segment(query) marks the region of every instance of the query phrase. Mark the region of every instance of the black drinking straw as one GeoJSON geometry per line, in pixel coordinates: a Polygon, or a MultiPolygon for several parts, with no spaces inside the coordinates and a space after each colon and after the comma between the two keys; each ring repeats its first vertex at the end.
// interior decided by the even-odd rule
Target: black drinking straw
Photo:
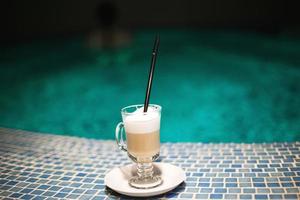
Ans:
{"type": "Polygon", "coordinates": [[[157,56],[158,52],[159,42],[159,35],[157,35],[155,41],[153,49],[152,54],[151,64],[149,73],[148,82],[147,86],[145,99],[144,106],[144,112],[147,112],[148,107],[149,103],[150,95],[151,91],[152,83],[154,72],[156,61],[157,56]]]}

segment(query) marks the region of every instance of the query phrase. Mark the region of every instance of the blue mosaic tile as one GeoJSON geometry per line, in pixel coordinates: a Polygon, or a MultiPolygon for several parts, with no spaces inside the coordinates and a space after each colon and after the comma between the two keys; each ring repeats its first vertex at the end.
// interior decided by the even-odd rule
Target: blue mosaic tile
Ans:
{"type": "Polygon", "coordinates": [[[226,177],[225,182],[237,182],[237,178],[227,178],[226,177]]]}
{"type": "Polygon", "coordinates": [[[205,174],[202,173],[193,173],[193,177],[201,177],[205,174]]]}
{"type": "Polygon", "coordinates": [[[284,189],[280,188],[271,188],[271,191],[274,193],[281,193],[281,194],[285,193],[284,189]]]}
{"type": "Polygon", "coordinates": [[[198,179],[193,177],[189,177],[185,180],[188,182],[196,182],[197,180],[198,179]]]}
{"type": "Polygon", "coordinates": [[[60,187],[58,186],[53,186],[49,188],[48,189],[48,190],[53,191],[58,191],[63,188],[60,187]]]}
{"type": "Polygon", "coordinates": [[[285,194],[284,197],[284,199],[298,199],[297,194],[285,194]]]}
{"type": "Polygon", "coordinates": [[[266,180],[268,182],[278,182],[278,178],[272,177],[267,177],[266,180]]]}
{"type": "Polygon", "coordinates": [[[6,179],[7,184],[6,182],[6,185],[15,185],[19,182],[15,181],[7,181],[6,179]]]}
{"type": "Polygon", "coordinates": [[[293,167],[289,169],[291,170],[289,171],[298,171],[296,172],[300,171],[300,167],[294,168],[293,167]]]}
{"type": "Polygon", "coordinates": [[[228,193],[237,193],[237,194],[241,193],[241,188],[228,188],[228,193]]]}
{"type": "Polygon", "coordinates": [[[31,192],[31,194],[38,195],[42,194],[44,191],[42,190],[35,190],[31,192]]]}
{"type": "Polygon", "coordinates": [[[40,189],[45,190],[51,187],[52,186],[46,185],[41,185],[37,188],[40,189]]]}
{"type": "Polygon", "coordinates": [[[282,199],[283,199],[283,196],[282,195],[274,194],[270,194],[269,197],[271,199],[279,199],[277,200],[282,199]]]}
{"type": "Polygon", "coordinates": [[[258,177],[269,177],[269,174],[267,173],[260,173],[259,172],[258,177]]]}
{"type": "Polygon", "coordinates": [[[272,192],[271,191],[269,188],[257,188],[256,192],[257,190],[257,193],[263,194],[267,194],[272,192]]]}
{"type": "Polygon", "coordinates": [[[257,194],[253,196],[256,198],[254,199],[268,199],[268,195],[257,194]]]}
{"type": "Polygon", "coordinates": [[[294,187],[294,184],[291,182],[282,182],[281,185],[283,187],[294,187]]]}
{"type": "Polygon", "coordinates": [[[262,164],[257,164],[257,167],[260,168],[268,168],[268,165],[262,164]]]}
{"type": "Polygon", "coordinates": [[[76,194],[71,194],[66,197],[68,199],[79,199],[80,195],[76,194]]]}
{"type": "Polygon", "coordinates": [[[209,194],[196,194],[195,199],[209,199],[209,194]]]}
{"type": "Polygon", "coordinates": [[[236,183],[226,183],[225,186],[228,187],[238,187],[238,184],[236,183]]]}
{"type": "Polygon", "coordinates": [[[253,183],[253,186],[256,187],[266,187],[266,184],[264,183],[253,183]]]}
{"type": "Polygon", "coordinates": [[[32,189],[26,189],[26,188],[20,191],[22,193],[30,193],[34,190],[32,189]]]}
{"type": "Polygon", "coordinates": [[[65,193],[56,193],[58,194],[54,195],[54,197],[59,198],[64,198],[69,194],[65,193]]]}
{"type": "Polygon", "coordinates": [[[229,199],[233,200],[234,199],[238,199],[238,195],[236,194],[225,194],[224,197],[224,199],[229,199]]]}
{"type": "Polygon", "coordinates": [[[242,182],[244,183],[239,183],[239,186],[242,187],[252,187],[252,183],[246,183],[242,182]]]}
{"type": "Polygon", "coordinates": [[[252,199],[252,195],[246,194],[242,194],[238,197],[240,197],[240,199],[252,199]]]}
{"type": "MultiPolygon", "coordinates": [[[[198,181],[201,182],[210,182],[211,179],[209,178],[199,178],[198,181]]],[[[213,180],[213,182],[214,182],[214,181],[213,180]]]]}
{"type": "Polygon", "coordinates": [[[262,172],[264,170],[257,168],[253,168],[255,169],[251,169],[251,172],[262,172]]]}
{"type": "Polygon", "coordinates": [[[267,186],[270,187],[280,187],[280,184],[278,183],[267,183],[267,186]]]}
{"type": "Polygon", "coordinates": [[[299,189],[297,188],[286,188],[286,192],[289,193],[294,193],[295,194],[299,193],[299,189]]]}
{"type": "Polygon", "coordinates": [[[83,177],[88,175],[85,173],[78,173],[76,176],[83,177]]]}
{"type": "Polygon", "coordinates": [[[198,193],[200,189],[201,188],[188,188],[187,187],[186,192],[191,193],[198,193]]]}
{"type": "Polygon", "coordinates": [[[217,182],[215,183],[211,183],[211,187],[224,187],[224,183],[217,182]]]}
{"type": "Polygon", "coordinates": [[[76,189],[72,191],[72,193],[81,194],[85,192],[87,190],[83,189],[76,189]]]}
{"type": "Polygon", "coordinates": [[[226,169],[223,171],[228,172],[235,172],[237,170],[235,169],[226,169]]]}
{"type": "Polygon", "coordinates": [[[296,176],[296,173],[294,172],[284,172],[284,174],[283,172],[284,176],[296,176]]]}
{"type": "Polygon", "coordinates": [[[265,168],[264,171],[267,172],[275,172],[277,170],[274,168],[265,168]]]}
{"type": "Polygon", "coordinates": [[[209,187],[210,185],[210,183],[200,183],[199,182],[198,187],[209,187]]]}
{"type": "MultiPolygon", "coordinates": [[[[106,172],[113,167],[131,163],[126,155],[119,151],[113,141],[92,140],[81,138],[42,134],[0,128],[0,186],[0,199],[121,199],[130,199],[132,198],[120,195],[106,188],[103,180],[106,172]],[[27,148],[18,148],[23,146],[27,148]]],[[[149,199],[162,199],[166,198],[175,199],[247,199],[251,198],[260,199],[298,199],[300,190],[300,142],[295,143],[253,144],[231,144],[169,143],[162,144],[160,161],[167,162],[180,166],[186,171],[187,178],[186,183],[166,194],[149,199]]]]}
{"type": "Polygon", "coordinates": [[[243,191],[243,193],[250,193],[254,194],[255,193],[255,189],[253,188],[244,188],[243,191]]]}
{"type": "Polygon", "coordinates": [[[180,198],[184,198],[191,199],[193,198],[193,194],[191,193],[184,193],[180,195],[180,198]]]}
{"type": "Polygon", "coordinates": [[[44,196],[50,197],[55,195],[57,193],[52,191],[51,191],[47,191],[42,194],[44,196]]]}
{"type": "MultiPolygon", "coordinates": [[[[214,182],[224,182],[224,178],[212,178],[211,181],[214,182]]],[[[209,179],[205,181],[207,182],[211,180],[209,180],[209,179]]],[[[199,178],[199,180],[200,180],[200,179],[199,178]]]]}
{"type": "Polygon", "coordinates": [[[210,194],[209,198],[210,196],[210,199],[223,199],[223,194],[210,194]]]}
{"type": "Polygon", "coordinates": [[[20,198],[25,200],[29,200],[34,198],[34,196],[32,195],[26,194],[20,197],[20,198]]]}
{"type": "Polygon", "coordinates": [[[264,178],[252,178],[252,181],[255,182],[264,182],[264,178]]]}
{"type": "Polygon", "coordinates": [[[14,193],[12,194],[8,197],[14,198],[18,198],[24,194],[18,193],[14,193]]]}
{"type": "MultiPolygon", "coordinates": [[[[186,185],[188,187],[194,187],[198,184],[195,182],[187,182],[186,185]]],[[[199,184],[200,184],[200,183],[199,182],[199,184]]],[[[207,187],[208,187],[208,186],[207,185],[207,187]]]]}
{"type": "Polygon", "coordinates": [[[210,169],[204,169],[202,168],[197,171],[201,172],[210,172],[210,169]]]}
{"type": "Polygon", "coordinates": [[[214,193],[226,193],[227,192],[227,188],[215,188],[214,193]]]}
{"type": "Polygon", "coordinates": [[[212,193],[213,189],[211,188],[200,188],[200,192],[203,193],[212,193]]]}
{"type": "Polygon", "coordinates": [[[69,185],[70,187],[79,188],[80,188],[80,186],[84,184],[81,183],[71,183],[73,184],[69,185]]]}
{"type": "Polygon", "coordinates": [[[256,174],[254,173],[245,173],[244,176],[247,177],[256,177],[256,174]]]}

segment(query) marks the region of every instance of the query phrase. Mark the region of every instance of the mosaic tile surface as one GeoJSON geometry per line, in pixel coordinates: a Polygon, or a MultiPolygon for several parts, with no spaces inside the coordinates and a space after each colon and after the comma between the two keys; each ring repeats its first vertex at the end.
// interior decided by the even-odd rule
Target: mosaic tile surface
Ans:
{"type": "MultiPolygon", "coordinates": [[[[115,167],[131,163],[126,154],[118,150],[114,141],[104,141],[54,135],[39,134],[23,131],[0,128],[0,199],[131,199],[116,193],[105,187],[103,180],[106,172],[115,167]]],[[[181,167],[186,171],[187,181],[171,192],[151,199],[161,199],[165,198],[176,199],[300,199],[300,142],[293,143],[253,144],[227,144],[175,143],[166,143],[162,145],[161,150],[160,162],[167,162],[181,167]]]]}

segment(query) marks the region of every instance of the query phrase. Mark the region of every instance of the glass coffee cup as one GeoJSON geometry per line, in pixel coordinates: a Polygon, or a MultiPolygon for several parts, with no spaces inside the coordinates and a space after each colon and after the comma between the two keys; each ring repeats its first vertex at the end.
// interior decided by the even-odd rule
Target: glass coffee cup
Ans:
{"type": "Polygon", "coordinates": [[[121,122],[117,125],[115,135],[118,146],[121,150],[125,151],[128,155],[137,165],[137,175],[132,177],[129,181],[129,185],[135,188],[144,189],[153,188],[163,183],[163,181],[160,176],[154,174],[153,166],[153,162],[159,157],[160,147],[160,128],[161,110],[161,106],[152,104],[149,104],[147,112],[143,112],[144,105],[140,104],[141,105],[132,105],[121,109],[121,113],[123,122],[121,122]],[[126,135],[126,140],[124,140],[124,132],[126,135]]]}

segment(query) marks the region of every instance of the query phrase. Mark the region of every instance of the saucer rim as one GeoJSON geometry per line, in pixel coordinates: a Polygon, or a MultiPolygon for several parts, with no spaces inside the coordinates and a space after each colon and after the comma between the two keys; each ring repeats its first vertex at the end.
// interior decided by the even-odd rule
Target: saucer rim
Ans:
{"type": "Polygon", "coordinates": [[[168,163],[156,162],[152,163],[155,165],[169,165],[178,169],[180,173],[180,179],[181,179],[178,183],[171,187],[163,190],[157,191],[158,188],[162,186],[162,185],[155,187],[157,188],[145,189],[136,189],[141,191],[139,192],[133,193],[135,192],[130,192],[122,191],[117,188],[113,188],[108,186],[108,180],[107,182],[108,176],[108,174],[114,170],[116,170],[123,167],[128,167],[133,165],[135,164],[129,164],[122,166],[116,167],[111,170],[105,175],[104,182],[105,186],[117,193],[131,197],[151,197],[160,195],[168,192],[174,189],[181,184],[186,181],[186,176],[185,172],[182,168],[175,165],[168,163]],[[157,189],[153,191],[148,191],[152,189],[157,189]]]}

